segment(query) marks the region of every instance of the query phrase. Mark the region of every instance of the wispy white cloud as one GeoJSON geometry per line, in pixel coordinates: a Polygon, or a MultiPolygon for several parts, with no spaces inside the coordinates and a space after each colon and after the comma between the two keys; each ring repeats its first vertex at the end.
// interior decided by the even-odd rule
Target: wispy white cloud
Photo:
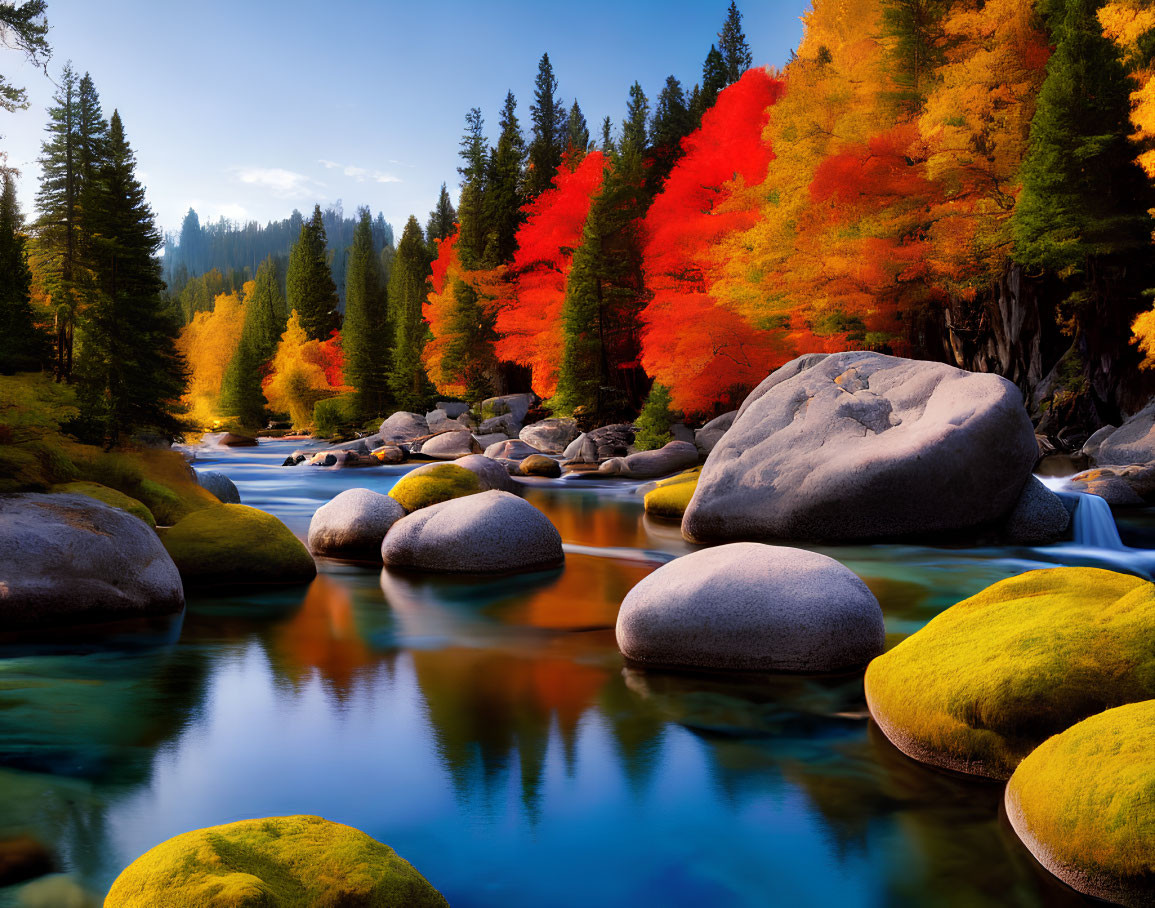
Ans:
{"type": "Polygon", "coordinates": [[[239,168],[236,175],[242,183],[269,190],[277,197],[289,199],[316,196],[315,186],[319,185],[305,175],[282,168],[239,168]]]}
{"type": "MultiPolygon", "coordinates": [[[[363,183],[371,180],[378,183],[402,183],[402,179],[391,172],[368,168],[350,164],[343,164],[325,159],[321,159],[317,162],[327,169],[340,169],[345,176],[359,183],[363,183]]],[[[400,163],[391,161],[388,163],[400,163]]]]}

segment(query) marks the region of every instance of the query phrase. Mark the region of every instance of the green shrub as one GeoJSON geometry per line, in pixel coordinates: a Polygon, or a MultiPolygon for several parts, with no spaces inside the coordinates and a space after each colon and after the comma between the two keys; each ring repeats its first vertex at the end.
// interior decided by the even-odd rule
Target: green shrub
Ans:
{"type": "Polygon", "coordinates": [[[661,448],[673,439],[669,428],[679,417],[670,407],[670,398],[669,389],[655,381],[636,422],[635,447],[641,450],[651,450],[661,448]]]}
{"type": "Polygon", "coordinates": [[[314,432],[319,435],[332,435],[344,430],[348,430],[356,426],[360,415],[355,396],[350,394],[320,400],[315,403],[313,411],[314,432]]]}

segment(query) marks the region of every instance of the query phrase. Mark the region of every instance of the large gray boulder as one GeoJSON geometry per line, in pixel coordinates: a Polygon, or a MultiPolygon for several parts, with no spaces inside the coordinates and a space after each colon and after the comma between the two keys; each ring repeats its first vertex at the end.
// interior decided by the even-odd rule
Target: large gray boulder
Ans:
{"type": "Polygon", "coordinates": [[[661,566],[627,593],[619,612],[616,629],[618,646],[627,658],[646,665],[719,669],[803,672],[832,672],[860,668],[882,652],[886,638],[882,612],[875,597],[860,578],[833,558],[804,550],[746,542],[730,544],[694,552],[661,566]]]}
{"type": "Polygon", "coordinates": [[[499,573],[542,569],[560,564],[564,559],[560,535],[548,518],[535,507],[517,496],[504,491],[490,491],[438,503],[416,511],[394,524],[382,545],[382,561],[389,567],[452,573],[499,573]]]}
{"type": "Polygon", "coordinates": [[[223,503],[240,504],[241,500],[238,489],[231,479],[219,471],[204,470],[206,471],[197,471],[196,476],[199,484],[213,494],[223,503]]]}
{"type": "Polygon", "coordinates": [[[1027,481],[1003,528],[1003,534],[1009,543],[1024,545],[1041,545],[1054,542],[1061,538],[1070,524],[1070,516],[1061,499],[1032,475],[1027,481]]]}
{"type": "Polygon", "coordinates": [[[628,424],[612,424],[595,429],[580,435],[564,450],[563,457],[568,462],[594,464],[616,457],[626,457],[633,443],[635,435],[634,427],[628,424]]]}
{"type": "Polygon", "coordinates": [[[437,401],[435,405],[436,409],[442,411],[451,419],[455,419],[469,412],[469,406],[467,403],[455,401],[437,401]]]}
{"type": "Polygon", "coordinates": [[[81,494],[0,494],[0,627],[10,630],[92,623],[180,612],[185,602],[182,582],[176,566],[153,529],[137,517],[81,494]]]}
{"type": "Polygon", "coordinates": [[[694,433],[694,441],[703,457],[708,455],[713,449],[724,434],[731,428],[738,412],[737,410],[722,414],[706,423],[694,433]]]}
{"type": "Polygon", "coordinates": [[[489,446],[483,452],[486,457],[495,459],[519,461],[531,455],[542,452],[520,440],[507,440],[489,446]]]}
{"type": "MultiPolygon", "coordinates": [[[[517,483],[512,479],[508,470],[504,465],[481,454],[471,454],[455,460],[453,465],[466,468],[478,476],[483,491],[493,490],[514,491],[517,487],[517,483]]],[[[415,469],[412,474],[417,474],[437,466],[431,464],[415,469]]]]}
{"type": "Polygon", "coordinates": [[[1116,431],[1117,427],[1109,424],[1101,427],[1090,435],[1084,443],[1081,450],[1082,453],[1093,460],[1097,458],[1102,445],[1107,439],[1111,435],[1116,431]]]}
{"type": "Polygon", "coordinates": [[[452,460],[472,454],[480,454],[483,450],[468,430],[459,427],[458,431],[447,431],[426,440],[421,443],[420,453],[425,456],[443,460],[452,460]]]}
{"type": "Polygon", "coordinates": [[[709,455],[681,526],[685,537],[698,542],[766,538],[835,541],[870,539],[961,530],[1002,521],[1015,505],[1038,455],[1034,432],[1016,386],[997,375],[969,373],[944,364],[913,361],[869,352],[850,352],[830,355],[812,354],[791,361],[764,380],[744,402],[733,425],[709,455]]]}
{"type": "Polygon", "coordinates": [[[521,427],[521,423],[517,421],[512,414],[508,413],[502,415],[489,418],[482,421],[477,430],[482,434],[503,434],[507,437],[516,437],[521,427]]]}
{"type": "Polygon", "coordinates": [[[1127,465],[1155,461],[1155,400],[1125,421],[1116,429],[1100,439],[1094,458],[1098,465],[1127,465]]]}
{"type": "Polygon", "coordinates": [[[399,411],[389,416],[381,425],[379,434],[383,444],[390,444],[409,443],[416,439],[430,434],[428,424],[424,416],[413,412],[399,411]]]}
{"type": "Polygon", "coordinates": [[[522,428],[519,434],[519,439],[543,453],[550,454],[562,454],[570,443],[575,440],[580,433],[575,420],[570,418],[549,418],[522,428]]]}
{"type": "Polygon", "coordinates": [[[612,458],[600,465],[598,472],[602,474],[645,479],[669,475],[697,466],[699,459],[698,449],[692,442],[675,440],[656,450],[640,452],[623,457],[612,458]]]}
{"type": "Polygon", "coordinates": [[[316,510],[310,522],[308,533],[308,546],[314,554],[350,558],[379,560],[381,543],[390,527],[405,515],[403,507],[392,497],[366,489],[356,488],[343,491],[316,510]]]}
{"type": "Polygon", "coordinates": [[[524,424],[527,413],[537,399],[531,392],[512,394],[487,399],[483,401],[481,407],[483,416],[500,416],[504,414],[512,414],[514,420],[518,426],[524,424]]]}

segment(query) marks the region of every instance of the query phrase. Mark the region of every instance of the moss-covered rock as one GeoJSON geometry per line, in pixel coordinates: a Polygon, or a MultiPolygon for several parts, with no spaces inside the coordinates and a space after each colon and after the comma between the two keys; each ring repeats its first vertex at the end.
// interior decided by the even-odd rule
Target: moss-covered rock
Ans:
{"type": "Polygon", "coordinates": [[[219,504],[215,507],[197,511],[185,517],[173,526],[161,530],[161,539],[177,566],[186,585],[283,584],[309,582],[316,574],[315,562],[303,543],[275,516],[245,505],[219,504]]]}
{"type": "Polygon", "coordinates": [[[939,767],[1006,780],[1023,758],[1048,737],[1105,708],[1155,698],[1155,585],[1138,577],[1092,568],[1059,568],[1029,572],[998,583],[947,610],[867,667],[865,689],[870,712],[887,737],[907,755],[939,767]]]}
{"type": "Polygon", "coordinates": [[[242,821],[181,834],[151,849],[126,868],[113,884],[105,902],[106,908],[184,908],[191,905],[242,908],[246,906],[364,906],[368,908],[444,908],[448,903],[433,886],[391,848],[356,829],[312,816],[292,816],[242,821]]]}
{"type": "Polygon", "coordinates": [[[656,487],[645,495],[644,501],[646,513],[653,516],[681,520],[696,488],[701,472],[701,466],[658,482],[656,487]]]}
{"type": "Polygon", "coordinates": [[[430,505],[483,491],[480,480],[473,471],[451,464],[436,464],[407,475],[400,480],[388,494],[396,500],[410,513],[430,505]]]}
{"type": "Polygon", "coordinates": [[[140,501],[119,491],[94,482],[78,481],[55,485],[50,489],[53,493],[76,494],[84,495],[125,511],[139,518],[151,527],[155,528],[156,522],[150,510],[140,501]]]}
{"type": "Polygon", "coordinates": [[[1085,720],[1044,742],[1021,762],[1007,786],[1005,800],[1008,816],[1019,837],[1046,868],[1080,892],[1128,906],[1155,905],[1155,699],[1111,709],[1085,720]]]}

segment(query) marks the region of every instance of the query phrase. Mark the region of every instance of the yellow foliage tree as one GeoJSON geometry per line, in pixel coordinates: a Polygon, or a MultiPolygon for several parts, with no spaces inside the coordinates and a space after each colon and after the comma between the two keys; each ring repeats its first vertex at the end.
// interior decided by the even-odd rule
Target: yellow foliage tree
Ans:
{"type": "Polygon", "coordinates": [[[339,340],[333,339],[322,341],[310,339],[301,325],[297,312],[293,310],[272,362],[270,372],[263,389],[271,411],[289,414],[294,430],[305,431],[312,426],[314,405],[319,401],[349,390],[340,377],[341,359],[339,340]]]}
{"type": "Polygon", "coordinates": [[[1140,39],[1155,28],[1155,7],[1150,6],[1150,0],[1111,0],[1099,9],[1098,17],[1106,37],[1112,40],[1122,49],[1125,59],[1135,66],[1134,75],[1140,87],[1131,95],[1132,107],[1132,121],[1136,128],[1135,139],[1148,146],[1138,159],[1149,176],[1155,179],[1155,142],[1155,65],[1141,65],[1140,39]]]}
{"type": "MultiPolygon", "coordinates": [[[[195,314],[191,322],[182,329],[177,345],[187,362],[190,374],[188,388],[183,399],[191,418],[200,426],[211,427],[219,421],[218,405],[225,371],[236,350],[243,330],[245,310],[241,296],[235,293],[217,294],[212,312],[201,311],[195,314]]],[[[251,283],[245,286],[246,295],[251,292],[251,283]]]]}

